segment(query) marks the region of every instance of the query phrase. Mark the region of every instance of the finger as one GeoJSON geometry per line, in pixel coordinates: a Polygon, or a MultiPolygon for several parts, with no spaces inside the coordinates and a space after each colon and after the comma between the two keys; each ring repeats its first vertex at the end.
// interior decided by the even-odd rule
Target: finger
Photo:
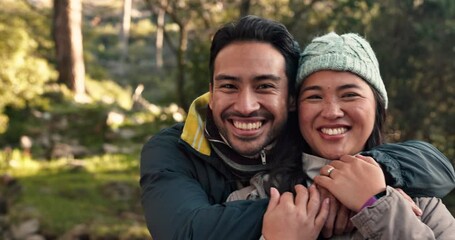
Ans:
{"type": "MultiPolygon", "coordinates": [[[[344,162],[346,161],[336,160],[332,160],[329,165],[330,165],[336,169],[338,170],[342,170],[346,167],[350,165],[347,165],[351,160],[344,162]]],[[[355,157],[349,156],[346,157],[350,157],[354,159],[355,159],[355,157]]]]}
{"type": "Polygon", "coordinates": [[[327,218],[324,226],[322,232],[323,237],[328,238],[332,237],[333,236],[333,232],[336,216],[338,209],[338,201],[336,201],[334,197],[331,194],[330,199],[330,203],[329,214],[327,218]]]}
{"type": "Polygon", "coordinates": [[[415,204],[411,197],[405,193],[402,189],[398,188],[395,189],[401,194],[401,196],[405,198],[405,200],[407,200],[411,205],[414,204],[415,204]]]}
{"type": "Polygon", "coordinates": [[[416,204],[410,196],[405,193],[402,189],[398,188],[395,189],[410,203],[413,212],[414,212],[416,216],[420,216],[422,215],[422,211],[416,204]]]}
{"type": "MultiPolygon", "coordinates": [[[[296,193],[295,201],[295,205],[307,206],[308,198],[309,198],[307,189],[302,185],[300,184],[298,184],[294,186],[296,193]]],[[[305,209],[307,208],[305,207],[304,207],[305,209]]]]}
{"type": "Polygon", "coordinates": [[[372,157],[364,156],[359,154],[355,156],[355,157],[363,160],[378,167],[380,167],[380,166],[372,157]]]}
{"type": "Polygon", "coordinates": [[[349,220],[347,224],[345,229],[345,233],[349,233],[353,231],[354,230],[354,226],[351,220],[350,222],[350,220],[356,213],[352,211],[350,211],[349,218],[349,220]]]}
{"type": "MultiPolygon", "coordinates": [[[[314,183],[330,191],[330,190],[332,187],[332,185],[333,179],[329,177],[325,176],[315,176],[313,180],[314,180],[314,183]]],[[[332,170],[331,176],[333,177],[334,172],[332,170]]]]}
{"type": "Polygon", "coordinates": [[[423,213],[421,209],[413,202],[411,204],[412,210],[415,214],[417,216],[421,216],[423,213]]]}
{"type": "Polygon", "coordinates": [[[325,176],[329,176],[330,171],[333,171],[330,169],[334,169],[336,168],[331,165],[328,164],[324,166],[320,169],[320,175],[325,176]]]}
{"type": "Polygon", "coordinates": [[[280,195],[277,189],[273,187],[271,187],[270,190],[270,198],[269,203],[267,209],[267,211],[274,209],[278,204],[279,203],[280,195]]]}
{"type": "Polygon", "coordinates": [[[349,221],[349,218],[350,210],[346,207],[342,205],[341,205],[337,214],[335,223],[334,228],[334,235],[341,235],[345,232],[346,226],[349,221]]]}
{"type": "Polygon", "coordinates": [[[282,204],[288,206],[293,206],[295,205],[294,200],[294,195],[290,192],[284,192],[281,196],[279,200],[279,204],[282,205],[282,204]]]}
{"type": "Polygon", "coordinates": [[[359,160],[355,158],[357,157],[350,155],[342,155],[344,156],[340,157],[339,161],[345,163],[354,162],[352,161],[356,161],[359,160]]]}
{"type": "Polygon", "coordinates": [[[400,188],[394,188],[408,201],[413,201],[412,198],[408,197],[410,196],[408,195],[400,188]]]}
{"type": "Polygon", "coordinates": [[[319,210],[322,203],[321,202],[320,194],[315,185],[314,184],[310,186],[308,190],[309,194],[308,202],[307,207],[307,211],[308,215],[313,216],[317,216],[319,210]]]}
{"type": "Polygon", "coordinates": [[[316,227],[320,230],[324,225],[328,217],[330,208],[330,198],[325,198],[322,203],[321,206],[320,210],[316,217],[315,222],[316,227]]]}

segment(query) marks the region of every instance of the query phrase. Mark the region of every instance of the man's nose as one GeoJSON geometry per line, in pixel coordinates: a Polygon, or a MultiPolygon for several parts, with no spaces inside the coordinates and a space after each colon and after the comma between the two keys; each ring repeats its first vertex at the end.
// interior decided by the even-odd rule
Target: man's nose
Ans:
{"type": "Polygon", "coordinates": [[[323,107],[321,115],[325,118],[330,119],[336,119],[340,117],[344,116],[344,112],[340,104],[337,100],[331,99],[332,100],[328,100],[324,101],[323,107]]]}
{"type": "Polygon", "coordinates": [[[257,95],[253,90],[249,89],[244,89],[246,90],[242,90],[238,96],[238,98],[235,103],[234,106],[235,111],[236,111],[244,115],[248,115],[255,111],[259,110],[260,106],[259,100],[257,95]]]}

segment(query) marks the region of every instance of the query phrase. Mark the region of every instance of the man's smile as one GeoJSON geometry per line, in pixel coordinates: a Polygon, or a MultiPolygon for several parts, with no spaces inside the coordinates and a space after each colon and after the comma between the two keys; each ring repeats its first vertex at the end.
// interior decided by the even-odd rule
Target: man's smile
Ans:
{"type": "Polygon", "coordinates": [[[262,123],[261,121],[249,122],[244,122],[235,120],[234,119],[233,124],[237,129],[244,130],[256,130],[262,127],[262,123]]]}

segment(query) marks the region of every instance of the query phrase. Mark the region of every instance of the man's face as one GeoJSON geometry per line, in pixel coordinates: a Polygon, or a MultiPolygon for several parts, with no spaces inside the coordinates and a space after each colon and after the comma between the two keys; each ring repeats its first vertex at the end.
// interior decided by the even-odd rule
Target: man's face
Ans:
{"type": "Polygon", "coordinates": [[[228,45],[219,52],[214,63],[213,85],[210,86],[211,95],[209,105],[213,113],[214,121],[221,134],[236,152],[245,156],[252,156],[258,153],[266,146],[272,142],[283,129],[288,116],[288,82],[285,72],[285,60],[281,53],[267,43],[253,42],[236,42],[228,45]]]}

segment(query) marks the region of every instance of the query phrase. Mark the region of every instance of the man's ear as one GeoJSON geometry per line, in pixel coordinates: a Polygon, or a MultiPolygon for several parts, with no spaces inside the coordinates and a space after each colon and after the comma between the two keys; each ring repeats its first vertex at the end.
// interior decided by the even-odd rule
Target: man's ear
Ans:
{"type": "Polygon", "coordinates": [[[288,101],[289,109],[290,112],[296,111],[297,108],[296,103],[296,98],[292,96],[290,96],[288,101]]]}

